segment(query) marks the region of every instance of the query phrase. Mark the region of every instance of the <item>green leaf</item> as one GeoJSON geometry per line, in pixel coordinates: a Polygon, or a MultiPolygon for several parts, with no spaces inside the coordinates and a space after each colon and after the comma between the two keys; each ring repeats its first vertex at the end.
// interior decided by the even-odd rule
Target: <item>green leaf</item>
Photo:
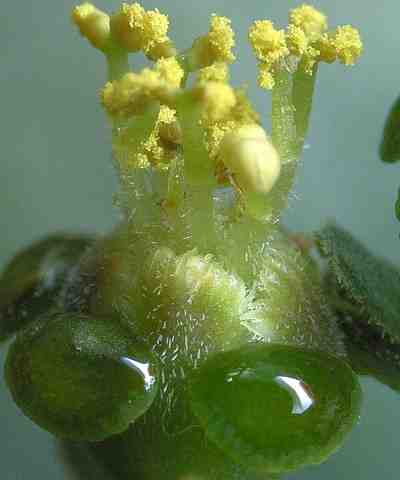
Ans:
{"type": "Polygon", "coordinates": [[[193,410],[205,430],[207,437],[235,461],[243,464],[256,471],[278,473],[295,470],[310,464],[319,464],[340,447],[346,435],[356,423],[359,413],[361,390],[356,376],[344,361],[324,352],[274,344],[249,346],[216,354],[208,359],[195,375],[191,385],[191,402],[193,410]]]}
{"type": "Polygon", "coordinates": [[[328,259],[328,271],[326,279],[326,287],[333,306],[340,315],[342,327],[347,336],[348,348],[353,364],[361,374],[369,374],[397,389],[400,382],[400,271],[385,259],[374,256],[359,242],[343,229],[335,225],[329,225],[316,235],[317,245],[322,256],[328,259]]]}
{"type": "Polygon", "coordinates": [[[149,408],[155,398],[158,387],[158,364],[153,354],[135,341],[130,331],[111,318],[97,318],[71,314],[64,314],[42,319],[31,324],[19,334],[10,348],[5,365],[5,378],[14,400],[24,413],[41,427],[60,437],[76,440],[97,441],[123,431],[149,408]]]}
{"type": "Polygon", "coordinates": [[[384,162],[393,163],[400,160],[400,97],[398,97],[392,106],[386,121],[384,128],[383,135],[379,151],[381,158],[384,162]]]}
{"type": "Polygon", "coordinates": [[[395,209],[394,207],[396,217],[400,222],[400,188],[398,191],[397,198],[395,204],[395,209]]]}
{"type": "Polygon", "coordinates": [[[82,235],[60,234],[62,233],[49,236],[35,243],[17,254],[6,267],[0,277],[0,341],[5,339],[36,318],[54,306],[57,295],[65,278],[85,250],[93,242],[93,237],[82,235]]]}

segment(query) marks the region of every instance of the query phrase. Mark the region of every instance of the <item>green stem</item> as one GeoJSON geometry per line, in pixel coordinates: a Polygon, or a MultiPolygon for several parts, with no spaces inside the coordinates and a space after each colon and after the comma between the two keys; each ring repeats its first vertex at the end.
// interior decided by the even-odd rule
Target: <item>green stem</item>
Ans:
{"type": "Polygon", "coordinates": [[[105,54],[107,61],[107,75],[108,81],[119,80],[123,75],[129,71],[128,55],[127,51],[117,46],[111,46],[105,54]]]}
{"type": "Polygon", "coordinates": [[[311,74],[306,72],[304,66],[304,62],[300,62],[296,71],[293,76],[292,100],[295,110],[294,114],[296,127],[297,147],[297,155],[300,156],[303,148],[305,139],[307,135],[308,130],[313,97],[318,66],[318,63],[316,63],[311,74]]]}
{"type": "Polygon", "coordinates": [[[184,174],[183,170],[184,162],[182,155],[178,154],[177,158],[176,158],[171,162],[169,170],[168,179],[167,205],[176,210],[178,206],[182,205],[184,198],[184,174]]]}
{"type": "Polygon", "coordinates": [[[181,88],[185,88],[187,83],[190,72],[190,66],[187,54],[187,52],[183,52],[176,56],[176,58],[179,64],[183,70],[184,72],[184,76],[181,82],[181,88]]]}
{"type": "Polygon", "coordinates": [[[296,151],[297,140],[296,135],[296,128],[294,111],[294,107],[292,101],[292,81],[290,73],[283,67],[278,73],[276,77],[276,83],[272,91],[272,110],[271,114],[272,126],[272,139],[273,143],[277,149],[283,165],[295,161],[297,156],[296,151]]]}
{"type": "Polygon", "coordinates": [[[291,74],[283,67],[278,73],[276,77],[276,83],[272,92],[272,110],[271,114],[272,126],[272,141],[279,154],[281,161],[281,173],[273,189],[266,195],[249,195],[245,198],[246,212],[251,216],[265,222],[273,222],[277,220],[281,211],[286,207],[289,194],[292,190],[298,161],[297,148],[298,143],[296,133],[296,126],[294,112],[294,107],[292,101],[292,81],[291,74]]]}
{"type": "Polygon", "coordinates": [[[286,206],[295,180],[297,167],[308,129],[317,69],[316,65],[311,76],[305,72],[302,61],[293,76],[283,67],[276,77],[276,84],[272,92],[272,140],[281,158],[281,174],[273,189],[265,198],[253,200],[254,206],[248,201],[249,209],[253,209],[252,215],[262,216],[267,219],[277,219],[280,213],[286,206]]]}
{"type": "Polygon", "coordinates": [[[190,232],[192,237],[191,242],[196,249],[201,253],[208,252],[213,249],[216,239],[214,211],[213,188],[207,184],[206,186],[191,187],[187,194],[186,200],[188,209],[187,214],[188,216],[190,232]]]}
{"type": "Polygon", "coordinates": [[[186,182],[190,185],[207,185],[215,187],[216,183],[214,172],[214,165],[209,156],[204,141],[204,134],[203,129],[200,124],[201,114],[201,104],[195,100],[188,94],[184,94],[178,99],[176,107],[177,113],[182,129],[182,135],[183,139],[185,164],[184,165],[186,182]]]}

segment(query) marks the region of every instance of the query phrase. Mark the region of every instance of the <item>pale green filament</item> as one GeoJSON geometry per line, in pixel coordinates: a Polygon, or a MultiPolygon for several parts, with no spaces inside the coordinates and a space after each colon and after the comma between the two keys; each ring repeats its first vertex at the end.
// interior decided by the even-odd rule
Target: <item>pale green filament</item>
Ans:
{"type": "Polygon", "coordinates": [[[293,86],[292,97],[293,105],[295,109],[294,114],[296,126],[297,147],[298,155],[301,155],[304,143],[308,132],[310,115],[312,107],[312,102],[318,66],[318,63],[315,64],[311,74],[305,70],[303,61],[301,61],[296,71],[293,75],[293,86]]]}
{"type": "Polygon", "coordinates": [[[128,52],[124,49],[116,45],[111,45],[105,53],[106,58],[107,62],[107,75],[108,81],[119,80],[123,75],[129,71],[128,52]]]}
{"type": "Polygon", "coordinates": [[[183,149],[185,160],[184,166],[185,170],[185,180],[190,185],[206,185],[211,187],[216,185],[216,181],[214,173],[214,165],[209,156],[203,139],[204,135],[203,129],[200,124],[202,109],[201,103],[193,98],[190,93],[181,95],[177,102],[176,108],[178,117],[181,124],[182,130],[183,149]]]}
{"type": "Polygon", "coordinates": [[[272,140],[279,153],[281,160],[281,174],[273,189],[266,198],[252,200],[248,207],[254,209],[259,216],[272,219],[277,218],[279,214],[287,205],[288,199],[294,184],[297,168],[308,130],[312,101],[317,70],[317,66],[314,67],[312,74],[307,73],[301,61],[296,71],[292,76],[284,67],[276,74],[276,83],[272,92],[272,140]]]}

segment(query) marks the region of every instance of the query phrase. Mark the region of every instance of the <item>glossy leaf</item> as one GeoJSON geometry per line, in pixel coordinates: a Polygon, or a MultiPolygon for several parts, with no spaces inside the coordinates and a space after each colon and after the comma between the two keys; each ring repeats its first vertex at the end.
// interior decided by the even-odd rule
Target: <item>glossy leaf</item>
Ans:
{"type": "Polygon", "coordinates": [[[92,237],[80,235],[54,234],[33,244],[16,255],[6,267],[0,278],[0,340],[4,339],[13,334],[23,326],[48,310],[54,305],[57,294],[60,290],[64,279],[83,253],[93,240],[92,237]]]}
{"type": "Polygon", "coordinates": [[[32,324],[19,335],[9,351],[5,368],[6,381],[16,403],[22,411],[40,426],[58,436],[76,440],[100,440],[127,429],[130,423],[143,414],[153,402],[158,388],[158,368],[154,356],[141,345],[137,345],[131,333],[114,320],[95,318],[70,314],[64,314],[42,319],[32,324]]]}
{"type": "Polygon", "coordinates": [[[361,396],[360,387],[356,376],[344,361],[326,353],[287,346],[270,344],[266,345],[252,345],[214,355],[200,368],[191,386],[191,401],[193,410],[206,432],[207,437],[236,461],[256,471],[279,473],[322,462],[341,445],[346,435],[358,419],[361,396]]]}

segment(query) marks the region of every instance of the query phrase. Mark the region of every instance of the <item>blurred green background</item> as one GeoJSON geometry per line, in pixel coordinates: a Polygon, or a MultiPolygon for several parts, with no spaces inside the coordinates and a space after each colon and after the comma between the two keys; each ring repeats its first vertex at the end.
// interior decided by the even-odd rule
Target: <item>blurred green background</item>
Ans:
{"type": "MultiPolygon", "coordinates": [[[[101,55],[90,48],[70,25],[69,12],[74,3],[70,0],[42,0],[38,2],[2,2],[0,21],[0,122],[1,126],[0,201],[0,266],[17,250],[43,234],[57,230],[107,231],[118,218],[112,204],[112,194],[116,187],[111,162],[109,135],[105,119],[97,100],[97,92],[104,82],[105,67],[101,55]]],[[[400,168],[381,164],[376,153],[385,116],[400,88],[400,5],[398,0],[371,2],[359,0],[321,0],[313,3],[328,15],[331,25],[351,23],[359,27],[365,43],[365,53],[356,68],[346,69],[340,65],[322,65],[319,72],[311,129],[295,194],[285,220],[293,229],[309,231],[317,228],[328,217],[334,218],[377,252],[399,263],[400,227],[393,216],[393,206],[400,177],[400,168]]],[[[343,449],[322,466],[311,468],[290,477],[297,480],[325,479],[398,480],[398,428],[400,417],[399,398],[387,388],[370,381],[364,381],[365,398],[361,420],[343,449]]],[[[234,83],[248,83],[250,95],[268,124],[269,95],[257,89],[255,63],[246,40],[247,27],[253,19],[269,17],[281,25],[286,24],[288,10],[299,3],[287,0],[203,0],[197,3],[173,0],[143,2],[146,8],[157,7],[171,15],[171,36],[181,48],[189,46],[193,38],[207,31],[209,15],[213,12],[231,17],[237,34],[239,62],[232,68],[234,83]]],[[[55,443],[52,437],[35,426],[15,408],[2,380],[0,386],[0,478],[6,480],[72,478],[57,458],[55,443]]],[[[111,11],[119,5],[118,1],[97,0],[98,7],[111,11]]],[[[4,359],[4,350],[0,355],[1,367],[4,359]]]]}

